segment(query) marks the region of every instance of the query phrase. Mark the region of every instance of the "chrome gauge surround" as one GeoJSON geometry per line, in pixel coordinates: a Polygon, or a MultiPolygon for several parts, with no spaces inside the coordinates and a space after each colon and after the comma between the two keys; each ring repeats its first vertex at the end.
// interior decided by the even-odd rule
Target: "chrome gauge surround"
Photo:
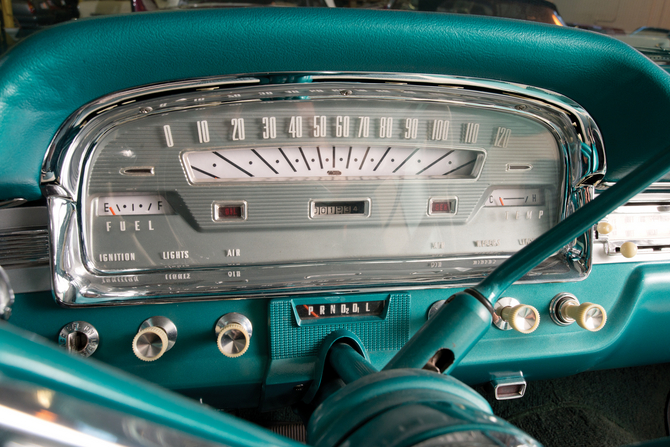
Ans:
{"type": "MultiPolygon", "coordinates": [[[[422,256],[365,259],[323,260],[220,265],[139,266],[111,269],[92,261],[87,248],[91,217],[100,207],[96,198],[88,195],[88,179],[98,145],[118,126],[138,120],[211,107],[258,102],[260,91],[271,92],[271,101],[307,102],[336,100],[401,101],[408,103],[441,104],[514,114],[542,124],[554,137],[560,154],[561,184],[556,186],[557,202],[556,218],[561,220],[592,198],[592,187],[604,176],[605,160],[601,136],[594,122],[581,107],[563,96],[536,88],[500,82],[457,77],[404,74],[321,73],[317,74],[289,73],[202,79],[143,87],[107,96],[80,109],[62,126],[52,142],[43,167],[42,184],[49,203],[54,295],[60,303],[67,306],[123,304],[180,300],[238,298],[331,292],[344,293],[364,291],[462,286],[474,283],[510,255],[492,251],[479,254],[422,256]]],[[[521,280],[530,282],[569,281],[586,278],[591,266],[591,233],[586,233],[521,280]]],[[[209,201],[206,207],[209,221],[215,223],[219,209],[236,219],[229,221],[221,214],[226,230],[251,222],[246,198],[209,201]]],[[[449,191],[422,204],[422,214],[433,223],[465,205],[449,191]]],[[[314,209],[326,209],[330,202],[315,197],[306,202],[305,218],[317,224],[337,225],[344,217],[334,214],[314,219],[314,209]]],[[[365,204],[365,216],[355,220],[364,223],[375,205],[367,196],[357,196],[339,204],[341,209],[359,201],[365,204]]],[[[155,175],[152,167],[143,165],[130,170],[123,168],[117,174],[140,178],[155,175]]],[[[209,188],[194,182],[185,154],[193,153],[191,149],[180,152],[179,160],[193,188],[209,188]]],[[[149,202],[158,204],[164,191],[141,191],[149,202]]],[[[453,180],[460,183],[475,182],[482,169],[474,177],[453,180]]],[[[522,171],[533,166],[516,163],[513,168],[522,171]]],[[[112,194],[122,200],[128,192],[112,194]]]]}

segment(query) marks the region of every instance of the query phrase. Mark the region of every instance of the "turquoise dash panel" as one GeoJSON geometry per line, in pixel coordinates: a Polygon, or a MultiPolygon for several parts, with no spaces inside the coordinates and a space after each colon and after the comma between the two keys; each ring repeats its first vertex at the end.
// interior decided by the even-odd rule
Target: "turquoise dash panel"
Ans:
{"type": "Polygon", "coordinates": [[[410,304],[410,294],[393,294],[382,296],[350,296],[345,299],[336,296],[331,299],[333,303],[355,303],[365,301],[373,301],[388,298],[388,303],[384,318],[377,318],[373,320],[366,318],[357,322],[355,318],[332,318],[325,324],[298,324],[294,308],[294,300],[288,299],[273,300],[270,304],[270,322],[271,356],[272,360],[293,358],[317,355],[319,346],[330,333],[343,329],[350,331],[358,336],[367,351],[399,350],[409,339],[410,304]]]}

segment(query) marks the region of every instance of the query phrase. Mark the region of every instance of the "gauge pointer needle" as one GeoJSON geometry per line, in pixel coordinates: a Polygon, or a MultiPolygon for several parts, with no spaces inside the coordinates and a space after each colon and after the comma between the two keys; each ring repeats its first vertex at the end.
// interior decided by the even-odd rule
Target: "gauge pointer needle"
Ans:
{"type": "Polygon", "coordinates": [[[500,197],[499,199],[502,206],[504,206],[504,204],[502,198],[500,197]]]}
{"type": "Polygon", "coordinates": [[[109,209],[113,216],[114,215],[115,216],[116,215],[114,211],[113,212],[113,208],[110,207],[109,209]]]}

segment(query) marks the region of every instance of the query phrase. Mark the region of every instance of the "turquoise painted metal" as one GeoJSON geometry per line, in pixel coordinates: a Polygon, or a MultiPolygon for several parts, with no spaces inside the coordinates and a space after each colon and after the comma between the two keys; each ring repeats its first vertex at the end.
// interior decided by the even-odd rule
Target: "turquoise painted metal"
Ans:
{"type": "Polygon", "coordinates": [[[356,333],[367,350],[399,350],[409,339],[410,293],[378,293],[342,296],[330,294],[322,297],[272,300],[269,305],[270,355],[273,360],[278,359],[318,355],[324,338],[332,331],[342,329],[356,333]],[[317,319],[310,321],[300,321],[295,308],[306,303],[316,304],[345,302],[353,299],[362,301],[375,300],[386,301],[383,314],[379,316],[338,318],[337,320],[317,319]]]}
{"type": "Polygon", "coordinates": [[[16,329],[8,324],[0,324],[0,373],[9,378],[40,385],[85,401],[171,427],[189,434],[226,445],[244,447],[273,445],[289,447],[302,445],[274,434],[259,427],[228,415],[216,412],[191,400],[169,392],[152,384],[133,377],[94,361],[71,355],[60,349],[41,340],[35,340],[33,335],[16,329]]]}
{"type": "Polygon", "coordinates": [[[100,346],[92,358],[116,367],[143,379],[172,390],[177,390],[197,400],[202,398],[206,404],[219,408],[257,407],[260,403],[265,372],[267,368],[269,353],[267,341],[269,336],[266,300],[244,300],[208,301],[159,305],[119,306],[90,308],[63,308],[56,304],[51,293],[18,294],[9,323],[38,334],[55,344],[61,327],[72,321],[83,320],[95,326],[100,335],[100,346]],[[165,316],[174,322],[178,329],[178,338],[173,348],[162,357],[160,362],[143,362],[133,354],[131,344],[140,324],[146,319],[158,315],[165,316]],[[248,317],[254,326],[253,335],[248,349],[244,356],[234,359],[223,356],[217,348],[214,327],[220,316],[231,312],[238,312],[248,317]]]}
{"type": "Polygon", "coordinates": [[[592,114],[604,136],[608,154],[608,180],[620,179],[643,160],[666,146],[666,113],[670,108],[670,79],[665,71],[630,47],[607,36],[548,25],[475,16],[319,8],[232,8],[165,12],[106,17],[63,24],[35,34],[10,50],[0,61],[0,157],[0,200],[19,196],[32,200],[40,198],[39,180],[42,158],[58,127],[79,107],[104,95],[140,85],[191,78],[240,73],[347,71],[411,72],[458,75],[503,80],[557,91],[576,101],[592,114]],[[640,145],[641,135],[648,152],[629,150],[640,145]]]}

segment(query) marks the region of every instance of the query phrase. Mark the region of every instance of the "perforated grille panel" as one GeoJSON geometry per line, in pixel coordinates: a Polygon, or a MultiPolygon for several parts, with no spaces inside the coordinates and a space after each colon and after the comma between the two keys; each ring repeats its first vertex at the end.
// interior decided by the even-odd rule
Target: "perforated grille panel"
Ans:
{"type": "Polygon", "coordinates": [[[398,350],[409,340],[409,326],[410,294],[392,294],[389,299],[388,312],[385,319],[377,321],[350,322],[337,324],[334,320],[333,324],[316,324],[297,326],[293,312],[291,300],[274,300],[270,304],[271,359],[284,359],[316,355],[321,342],[332,332],[341,329],[349,330],[358,336],[368,351],[398,350]]]}

